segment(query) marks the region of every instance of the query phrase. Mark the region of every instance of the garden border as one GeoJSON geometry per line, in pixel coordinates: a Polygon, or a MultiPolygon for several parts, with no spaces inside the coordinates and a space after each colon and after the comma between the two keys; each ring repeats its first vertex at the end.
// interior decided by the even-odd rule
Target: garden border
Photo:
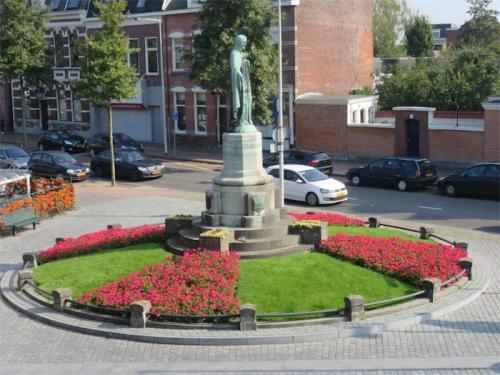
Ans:
{"type": "MultiPolygon", "coordinates": [[[[473,279],[467,285],[465,278],[448,288],[432,303],[425,299],[419,299],[400,305],[365,312],[365,320],[348,322],[346,317],[323,318],[300,321],[258,323],[252,327],[255,322],[255,313],[252,319],[248,320],[252,315],[252,309],[250,305],[250,314],[245,313],[245,323],[254,329],[266,328],[258,331],[238,330],[240,323],[227,324],[223,323],[201,323],[195,324],[150,322],[146,325],[146,314],[145,310],[130,314],[142,319],[139,329],[131,329],[123,325],[132,320],[125,317],[113,317],[80,310],[65,308],[68,301],[67,291],[62,288],[53,296],[60,310],[69,314],[54,314],[54,309],[46,306],[55,306],[53,302],[34,292],[35,286],[29,280],[29,266],[36,264],[36,257],[32,253],[23,255],[23,268],[20,272],[10,271],[5,274],[0,283],[0,291],[10,304],[34,318],[54,325],[95,335],[110,336],[138,341],[179,344],[227,345],[248,344],[304,342],[355,336],[371,333],[376,333],[416,324],[438,317],[460,308],[471,302],[485,290],[489,283],[489,270],[483,262],[475,260],[473,279]],[[460,290],[460,298],[449,295],[460,290]],[[187,338],[185,332],[194,332],[197,336],[189,334],[187,338]],[[170,331],[156,330],[160,326],[170,331]],[[16,290],[15,285],[22,289],[21,293],[16,290]],[[165,332],[172,333],[165,335],[159,334],[165,332]],[[88,319],[99,319],[97,322],[88,319]]],[[[432,228],[421,227],[421,236],[428,235],[443,241],[450,242],[433,234],[432,228]]],[[[384,226],[418,233],[418,231],[406,228],[385,225],[384,226]]],[[[456,241],[454,245],[467,249],[467,243],[456,241]]],[[[380,221],[371,220],[368,225],[383,225],[380,221]]],[[[242,310],[248,311],[248,306],[243,306],[242,310]]],[[[351,314],[359,312],[351,308],[351,314]]]]}

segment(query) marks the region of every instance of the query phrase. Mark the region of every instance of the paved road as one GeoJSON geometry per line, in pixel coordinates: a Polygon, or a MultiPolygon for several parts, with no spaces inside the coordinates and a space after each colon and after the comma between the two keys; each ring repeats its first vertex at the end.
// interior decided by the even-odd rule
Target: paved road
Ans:
{"type": "MultiPolygon", "coordinates": [[[[407,220],[435,225],[441,225],[459,228],[475,230],[491,233],[500,234],[500,203],[494,199],[466,197],[454,198],[449,198],[439,193],[436,187],[429,187],[425,189],[407,192],[401,192],[395,189],[374,187],[357,187],[350,185],[348,181],[341,178],[336,178],[346,184],[349,192],[349,200],[340,204],[321,207],[330,211],[362,216],[377,215],[387,219],[407,220]]],[[[139,182],[138,185],[160,188],[202,193],[211,187],[213,178],[218,175],[220,166],[185,162],[172,162],[165,163],[168,171],[166,176],[160,179],[139,182]]],[[[75,157],[82,162],[89,163],[89,156],[79,155],[75,157]]],[[[301,203],[286,201],[289,205],[306,206],[301,203]]],[[[124,180],[119,182],[129,184],[124,180]]]]}

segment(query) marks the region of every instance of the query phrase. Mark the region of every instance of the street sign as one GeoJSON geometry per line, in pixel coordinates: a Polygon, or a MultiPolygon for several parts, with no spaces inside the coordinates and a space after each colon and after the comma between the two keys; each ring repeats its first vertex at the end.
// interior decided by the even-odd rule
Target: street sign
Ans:
{"type": "Polygon", "coordinates": [[[273,134],[272,137],[275,143],[280,143],[284,142],[287,136],[287,128],[282,128],[278,127],[273,130],[273,134]]]}
{"type": "Polygon", "coordinates": [[[177,121],[178,119],[178,110],[176,109],[174,109],[173,113],[173,117],[174,121],[177,121]]]}

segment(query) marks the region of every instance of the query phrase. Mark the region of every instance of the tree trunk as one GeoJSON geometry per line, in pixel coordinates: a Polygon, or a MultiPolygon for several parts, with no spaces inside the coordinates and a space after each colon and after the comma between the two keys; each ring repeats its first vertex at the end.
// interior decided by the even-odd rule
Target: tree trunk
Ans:
{"type": "Polygon", "coordinates": [[[112,107],[110,102],[108,109],[109,119],[109,133],[111,160],[111,186],[114,187],[116,183],[115,174],[115,164],[114,151],[114,147],[113,124],[112,107]]]}
{"type": "MultiPolygon", "coordinates": [[[[22,75],[20,78],[21,107],[22,119],[23,139],[23,147],[27,147],[28,145],[27,133],[26,122],[26,118],[25,107],[26,103],[24,89],[24,81],[22,75]]],[[[14,125],[15,127],[15,122],[14,125]]]]}

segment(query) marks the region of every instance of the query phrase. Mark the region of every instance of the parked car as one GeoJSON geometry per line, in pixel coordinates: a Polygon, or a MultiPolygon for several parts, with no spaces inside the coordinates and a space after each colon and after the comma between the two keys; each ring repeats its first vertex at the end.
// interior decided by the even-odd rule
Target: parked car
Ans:
{"type": "Polygon", "coordinates": [[[79,181],[88,179],[91,170],[86,166],[78,162],[71,156],[67,153],[63,152],[51,151],[53,152],[36,152],[32,154],[27,166],[31,172],[35,174],[46,175],[52,175],[62,179],[71,179],[71,181],[79,181]]]}
{"type": "Polygon", "coordinates": [[[87,150],[87,143],[86,139],[75,132],[70,130],[62,130],[60,131],[45,131],[39,138],[38,144],[38,148],[40,151],[51,150],[58,150],[64,152],[83,152],[87,150]]]}
{"type": "Polygon", "coordinates": [[[349,169],[346,175],[347,179],[355,186],[362,184],[370,184],[396,187],[401,191],[405,191],[411,188],[423,187],[431,185],[437,181],[438,177],[436,169],[429,160],[421,158],[403,157],[387,157],[378,160],[364,167],[349,169]]]}
{"type": "Polygon", "coordinates": [[[30,157],[29,153],[23,149],[19,147],[11,145],[0,145],[0,168],[9,169],[28,169],[28,161],[30,157]]]}
{"type": "MultiPolygon", "coordinates": [[[[284,169],[284,195],[285,199],[301,201],[313,206],[320,204],[327,204],[338,203],[347,200],[347,191],[344,184],[331,178],[314,168],[302,165],[287,165],[284,169]]],[[[275,185],[279,186],[279,166],[267,167],[266,172],[274,177],[275,185]]]]}
{"type": "MultiPolygon", "coordinates": [[[[100,133],[93,136],[91,142],[89,149],[89,153],[91,157],[93,157],[98,154],[106,150],[110,149],[110,143],[109,134],[100,133]]],[[[126,134],[120,133],[114,133],[114,145],[115,149],[124,148],[133,149],[143,153],[144,151],[143,145],[141,143],[134,140],[126,134]]]]}
{"type": "MultiPolygon", "coordinates": [[[[322,152],[309,151],[293,150],[288,150],[283,152],[284,164],[304,165],[313,167],[322,172],[328,175],[333,172],[333,166],[332,159],[326,154],[322,152]]],[[[279,164],[279,153],[263,160],[264,168],[275,165],[279,164]]]]}
{"type": "MultiPolygon", "coordinates": [[[[157,161],[147,158],[145,155],[134,149],[118,149],[114,151],[115,163],[115,169],[116,177],[121,177],[128,178],[132,181],[137,181],[144,178],[152,178],[164,176],[165,170],[161,161],[157,161]]],[[[91,165],[91,169],[95,172],[96,176],[101,177],[105,175],[110,175],[111,171],[111,152],[108,150],[92,158],[91,165]]]]}
{"type": "Polygon", "coordinates": [[[444,193],[449,196],[452,197],[462,194],[479,195],[489,196],[493,197],[500,198],[500,163],[481,163],[456,173],[440,178],[437,183],[439,191],[444,193]]]}

